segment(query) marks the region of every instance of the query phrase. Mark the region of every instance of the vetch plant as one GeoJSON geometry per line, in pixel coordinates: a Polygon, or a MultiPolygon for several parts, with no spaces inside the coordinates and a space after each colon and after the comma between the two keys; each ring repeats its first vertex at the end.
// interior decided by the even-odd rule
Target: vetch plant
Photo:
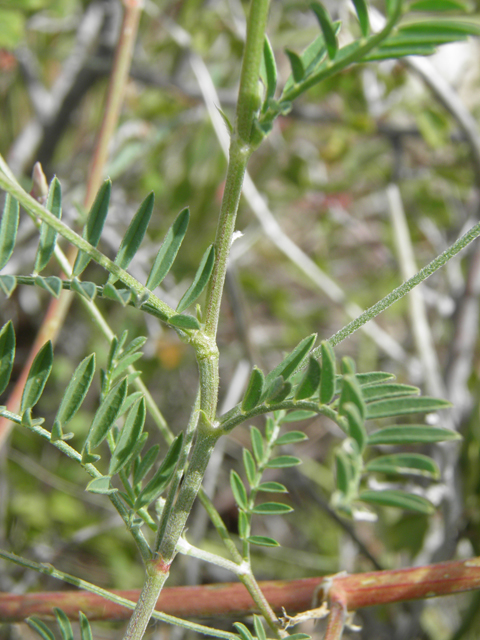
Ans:
{"type": "MultiPolygon", "coordinates": [[[[263,478],[265,470],[284,470],[301,464],[300,458],[277,447],[293,447],[307,438],[303,431],[284,429],[287,424],[320,415],[330,419],[345,434],[334,455],[336,485],[330,503],[342,518],[374,520],[376,507],[393,507],[430,515],[435,508],[418,488],[383,488],[368,482],[376,474],[438,480],[440,471],[434,459],[410,448],[385,452],[380,447],[443,442],[460,439],[456,430],[425,424],[421,416],[448,408],[448,401],[420,395],[417,386],[397,383],[389,372],[358,372],[352,358],[344,357],[338,366],[333,347],[417,286],[480,235],[479,223],[420,271],[334,335],[318,344],[316,334],[304,338],[274,369],[266,373],[254,366],[241,401],[228,411],[219,412],[219,353],[217,335],[226,274],[245,173],[250,157],[270,133],[277,118],[290,112],[299,96],[351,66],[379,60],[431,54],[441,44],[480,34],[479,25],[457,17],[432,15],[437,9],[460,10],[460,2],[388,0],[384,26],[376,33],[370,26],[370,9],[364,0],[353,1],[358,23],[358,39],[340,46],[341,27],[319,1],[310,3],[311,16],[318,22],[318,37],[301,53],[286,49],[292,73],[279,90],[276,60],[266,33],[269,0],[252,0],[249,7],[246,36],[234,124],[224,117],[231,137],[226,179],[215,238],[205,249],[194,277],[175,307],[155,293],[175,266],[176,256],[188,246],[189,208],[180,211],[162,241],[144,284],[126,271],[136,257],[155,211],[153,193],[145,198],[132,219],[113,261],[98,248],[109,210],[112,184],[108,179],[100,185],[79,235],[62,221],[62,193],[59,179],[52,178],[44,204],[27,193],[4,160],[0,158],[0,185],[6,193],[0,229],[0,268],[6,267],[14,251],[21,207],[38,227],[39,240],[31,275],[0,275],[0,286],[7,297],[19,286],[36,286],[58,299],[66,289],[74,292],[108,341],[108,358],[100,368],[99,403],[84,438],[68,430],[94,382],[99,357],[92,353],[80,361],[64,391],[53,419],[38,414],[36,408],[46,389],[55,360],[51,342],[44,343],[29,369],[17,411],[1,407],[0,415],[45,440],[83,468],[89,479],[85,490],[110,500],[135,542],[145,570],[145,582],[124,637],[142,639],[151,616],[216,637],[266,640],[265,621],[270,637],[289,637],[287,629],[303,619],[285,614],[283,621],[256,579],[251,560],[252,548],[278,546],[276,538],[253,533],[255,518],[288,514],[293,508],[277,497],[288,492],[288,483],[263,478]],[[194,352],[198,370],[198,388],[187,424],[175,438],[136,370],[146,338],[114,335],[96,305],[103,298],[147,314],[176,333],[194,352]],[[230,571],[246,587],[256,610],[252,630],[238,621],[235,632],[225,632],[154,611],[176,557],[180,552],[230,571]],[[238,546],[201,485],[218,440],[244,423],[250,426],[251,447],[243,450],[244,474],[231,471],[231,489],[238,508],[238,546]],[[199,495],[229,554],[229,559],[190,544],[185,524],[199,495]],[[147,415],[163,434],[165,445],[148,446],[147,415]],[[97,282],[81,279],[91,260],[104,269],[105,277],[97,282]],[[42,275],[55,258],[66,277],[42,275]],[[77,249],[76,257],[69,262],[60,245],[61,238],[77,249]],[[396,418],[406,421],[371,426],[370,421],[396,418]],[[264,431],[250,421],[265,415],[264,431]]],[[[322,614],[330,615],[326,639],[340,638],[349,612],[364,604],[347,576],[333,577],[317,585],[322,614]]],[[[468,580],[453,584],[446,572],[435,588],[412,569],[402,579],[425,588],[401,594],[396,575],[369,576],[377,591],[368,604],[381,601],[382,580],[392,579],[392,601],[478,588],[478,562],[462,565],[468,580]]],[[[10,320],[0,332],[0,391],[6,391],[15,362],[16,335],[10,320]]],[[[126,599],[51,568],[34,564],[5,550],[0,556],[60,578],[128,607],[126,599]]],[[[53,610],[64,638],[73,638],[71,624],[63,610],[53,610]]],[[[43,638],[52,639],[52,632],[37,618],[28,622],[43,638]]],[[[92,637],[87,617],[80,613],[81,640],[92,637]]],[[[291,636],[298,640],[307,637],[302,633],[291,636]]]]}

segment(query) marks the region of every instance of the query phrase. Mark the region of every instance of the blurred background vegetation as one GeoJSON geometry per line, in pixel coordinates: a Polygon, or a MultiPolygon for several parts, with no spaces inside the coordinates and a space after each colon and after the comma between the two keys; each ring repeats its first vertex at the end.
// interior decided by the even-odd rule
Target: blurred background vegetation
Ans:
{"type": "MultiPolygon", "coordinates": [[[[311,90],[287,117],[280,117],[268,139],[250,161],[250,173],[284,234],[323,271],[308,278],[281,248],[247,201],[242,202],[238,223],[243,235],[234,245],[220,329],[222,399],[227,405],[238,398],[251,363],[270,370],[287,350],[310,332],[326,339],[350,319],[344,308],[353,302],[365,309],[403,281],[386,187],[399,189],[418,267],[430,261],[479,217],[480,158],[454,110],[407,63],[389,61],[353,68],[311,90]]],[[[335,572],[391,568],[480,554],[480,456],[478,314],[480,283],[480,248],[476,242],[460,260],[456,260],[421,287],[434,351],[432,360],[416,345],[408,300],[403,300],[377,319],[390,341],[360,331],[337,348],[337,354],[355,357],[359,371],[382,369],[456,404],[450,419],[465,437],[460,449],[435,448],[435,455],[447,473],[449,493],[439,483],[429,497],[444,505],[432,519],[384,508],[377,523],[348,523],[337,518],[327,505],[333,488],[332,451],[340,433],[322,417],[291,426],[304,429],[310,441],[294,448],[305,464],[284,474],[295,515],[258,520],[255,534],[273,534],[283,547],[260,552],[255,560],[258,579],[289,579],[335,572]]],[[[191,65],[194,54],[204,60],[226,113],[233,116],[243,43],[245,2],[237,0],[146,0],[125,101],[106,172],[113,180],[112,206],[100,248],[112,256],[136,207],[149,191],[155,191],[156,204],[148,238],[130,269],[144,283],[159,243],[178,212],[188,204],[192,215],[188,237],[164,286],[165,301],[177,301],[185,290],[207,245],[212,242],[222,190],[226,163],[211,124],[191,65]]],[[[34,162],[40,161],[49,180],[56,174],[64,187],[64,219],[75,226],[84,213],[81,206],[88,165],[101,120],[106,89],[122,13],[120,0],[0,0],[0,150],[24,185],[29,186],[34,162]]],[[[82,471],[33,435],[16,428],[0,453],[0,545],[109,588],[136,588],[142,585],[143,570],[133,544],[106,498],[85,493],[86,477],[82,471]]],[[[196,371],[193,353],[152,318],[102,301],[98,302],[115,332],[149,336],[140,370],[174,432],[184,427],[195,389],[196,371]]],[[[355,637],[444,640],[480,637],[480,600],[476,595],[362,612],[363,631],[355,637]]],[[[56,364],[40,412],[53,416],[67,380],[82,357],[95,350],[99,366],[104,366],[109,346],[93,329],[81,306],[75,299],[56,349],[56,364]]],[[[446,47],[429,61],[431,78],[440,75],[478,124],[480,117],[479,42],[471,40],[446,47]]],[[[268,31],[284,82],[289,72],[285,46],[299,52],[317,35],[318,25],[302,3],[278,0],[272,3],[268,31]]],[[[232,466],[241,472],[241,448],[250,444],[247,424],[226,439],[205,482],[229,529],[236,531],[236,510],[227,477],[232,466]]],[[[49,301],[42,291],[19,287],[10,299],[1,299],[2,324],[12,318],[17,331],[17,367],[20,371],[49,301]]],[[[62,588],[56,581],[1,563],[0,590],[19,593],[62,588]]],[[[178,557],[171,572],[171,585],[232,580],[228,573],[178,557]]],[[[28,219],[21,219],[20,242],[8,267],[10,273],[25,274],[32,271],[36,233],[28,219]]],[[[199,506],[190,518],[188,536],[198,544],[221,553],[220,541],[199,506]]],[[[98,396],[91,392],[70,429],[79,435],[86,433],[98,396]]],[[[357,28],[345,2],[329,2],[332,15],[345,21],[342,38],[357,28]]],[[[30,638],[26,625],[0,625],[0,639],[30,638]]],[[[96,624],[95,638],[121,638],[119,625],[96,624]]],[[[156,625],[150,636],[178,638],[185,632],[156,625]]],[[[99,278],[98,268],[91,264],[85,279],[99,278]]],[[[151,425],[151,441],[162,441],[151,425]]],[[[469,3],[470,14],[478,13],[478,4],[469,3]]]]}

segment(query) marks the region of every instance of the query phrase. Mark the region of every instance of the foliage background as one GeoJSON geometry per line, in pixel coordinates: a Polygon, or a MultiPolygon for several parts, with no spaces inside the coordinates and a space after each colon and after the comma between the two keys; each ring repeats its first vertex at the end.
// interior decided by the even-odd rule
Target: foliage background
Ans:
{"type": "MultiPolygon", "coordinates": [[[[285,234],[345,292],[345,302],[367,307],[403,280],[385,188],[399,186],[418,266],[422,266],[451,243],[478,214],[478,168],[457,120],[406,64],[387,62],[349,70],[310,91],[289,116],[280,118],[268,140],[253,157],[248,169],[285,234]]],[[[256,534],[274,534],[283,547],[262,552],[255,561],[258,579],[293,578],[335,572],[390,568],[480,554],[480,426],[478,416],[478,307],[480,251],[477,245],[422,286],[437,361],[426,372],[417,348],[406,299],[378,318],[378,324],[395,340],[387,350],[361,331],[337,348],[337,354],[354,356],[360,371],[382,369],[456,403],[452,418],[464,434],[462,449],[447,457],[439,446],[436,456],[447,466],[455,526],[443,526],[452,516],[441,511],[432,518],[384,509],[378,523],[345,524],[332,514],[327,503],[333,486],[332,451],[339,433],[322,417],[292,427],[305,429],[310,441],[294,450],[305,462],[285,477],[295,515],[256,522],[256,534]]],[[[204,59],[228,115],[233,114],[244,27],[244,7],[239,0],[173,0],[146,2],[125,103],[107,171],[113,182],[113,202],[101,250],[113,256],[129,220],[148,191],[155,191],[156,204],[149,238],[130,269],[144,282],[159,243],[177,213],[187,204],[191,209],[190,243],[179,253],[174,274],[165,283],[166,300],[179,300],[214,232],[226,164],[205,109],[191,65],[192,51],[204,59]],[[178,44],[185,32],[191,36],[189,46],[178,44]]],[[[34,161],[40,160],[49,180],[55,173],[64,185],[64,217],[73,224],[80,217],[84,180],[101,118],[106,87],[121,16],[118,0],[5,0],[0,2],[0,150],[27,186],[34,161]]],[[[84,492],[85,477],[58,452],[17,428],[0,454],[0,545],[112,589],[141,587],[143,571],[129,538],[106,500],[84,492]]],[[[244,200],[237,225],[244,234],[235,244],[219,336],[224,402],[237,401],[251,361],[267,370],[278,362],[282,352],[315,330],[324,339],[346,323],[345,306],[327,295],[282,254],[244,200]]],[[[152,318],[100,302],[115,332],[149,336],[141,366],[147,383],[175,432],[184,426],[195,389],[195,364],[191,352],[152,318]]],[[[363,638],[478,638],[478,595],[362,612],[363,638]]],[[[56,363],[42,411],[53,416],[66,381],[84,354],[96,351],[99,363],[105,362],[109,345],[93,332],[81,306],[74,302],[56,349],[56,363]]],[[[289,70],[284,46],[300,52],[319,31],[315,19],[298,4],[284,0],[273,3],[268,30],[284,80],[289,70]]],[[[478,42],[447,46],[431,63],[447,78],[475,119],[480,118],[478,42]]],[[[248,426],[241,426],[222,445],[206,481],[218,509],[235,532],[237,510],[227,484],[230,468],[241,470],[241,447],[249,444],[248,426]]],[[[2,323],[14,319],[18,344],[16,366],[20,370],[49,299],[37,290],[19,287],[10,300],[2,300],[2,323]]],[[[178,558],[168,584],[191,584],[232,579],[225,571],[178,558]]],[[[59,589],[57,582],[2,564],[0,591],[59,589]]],[[[34,228],[26,218],[20,227],[21,240],[7,269],[26,274],[33,265],[34,228]]],[[[198,507],[189,522],[189,536],[204,547],[220,552],[219,541],[198,507]]],[[[85,434],[97,399],[91,392],[71,427],[76,434],[85,434]]],[[[28,637],[26,626],[2,625],[0,638],[28,637]]],[[[104,624],[95,629],[95,638],[119,638],[120,628],[104,624]]],[[[332,14],[349,23],[347,3],[331,3],[332,14]]],[[[179,636],[183,631],[156,626],[151,637],[179,636]]],[[[86,279],[96,279],[94,265],[86,279]]]]}

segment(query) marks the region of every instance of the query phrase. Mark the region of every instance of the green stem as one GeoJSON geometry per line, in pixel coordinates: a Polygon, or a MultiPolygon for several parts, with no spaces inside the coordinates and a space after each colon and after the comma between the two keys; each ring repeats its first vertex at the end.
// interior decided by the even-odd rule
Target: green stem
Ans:
{"type": "MultiPolygon", "coordinates": [[[[0,558],[10,561],[22,567],[36,571],[62,581],[99,596],[100,597],[130,609],[135,609],[136,603],[119,595],[106,590],[86,581],[56,569],[50,564],[40,564],[26,559],[0,549],[0,558]]],[[[221,638],[228,640],[240,640],[238,635],[224,631],[219,630],[195,623],[154,610],[152,613],[152,617],[159,621],[178,626],[197,632],[203,635],[221,638]]]]}
{"type": "MultiPolygon", "coordinates": [[[[332,346],[335,346],[348,337],[369,321],[374,318],[408,293],[442,267],[455,256],[480,235],[480,223],[477,223],[450,247],[424,267],[417,272],[414,276],[395,289],[382,299],[364,312],[354,320],[349,323],[342,329],[329,338],[328,341],[332,346]]],[[[320,346],[311,352],[312,357],[318,357],[320,354],[320,346]]]]}

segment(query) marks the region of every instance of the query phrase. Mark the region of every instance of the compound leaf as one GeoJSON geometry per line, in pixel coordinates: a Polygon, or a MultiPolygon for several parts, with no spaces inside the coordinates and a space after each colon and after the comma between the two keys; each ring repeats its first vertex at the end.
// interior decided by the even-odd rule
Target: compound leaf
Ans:
{"type": "MultiPolygon", "coordinates": [[[[56,243],[57,232],[45,222],[41,222],[39,244],[37,251],[34,267],[34,274],[40,273],[48,263],[54,251],[56,243]]],[[[46,209],[52,213],[57,219],[61,219],[62,209],[62,200],[61,187],[60,183],[55,176],[50,185],[46,205],[46,209]]]]}
{"type": "Polygon", "coordinates": [[[5,197],[5,200],[3,212],[0,224],[0,269],[2,269],[8,262],[13,252],[15,245],[18,227],[19,217],[19,203],[8,192],[5,197]]]}
{"type": "Polygon", "coordinates": [[[207,284],[213,269],[215,257],[215,249],[212,243],[203,256],[192,283],[181,299],[176,309],[177,313],[180,313],[186,309],[200,296],[207,284]]]}
{"type": "MultiPolygon", "coordinates": [[[[144,237],[153,211],[154,201],[153,191],[145,198],[132,220],[123,238],[118,252],[114,260],[115,264],[124,269],[126,269],[137,252],[144,237]]],[[[117,278],[112,274],[110,274],[107,282],[113,284],[117,278]]]]}
{"type": "Polygon", "coordinates": [[[0,333],[0,394],[3,393],[9,383],[12,371],[15,354],[15,333],[12,322],[8,321],[3,327],[0,333]]]}
{"type": "Polygon", "coordinates": [[[146,287],[152,291],[161,283],[169,271],[175,259],[186,233],[190,216],[188,208],[184,208],[180,213],[168,231],[157,255],[147,280],[146,287]]]}
{"type": "Polygon", "coordinates": [[[38,352],[31,366],[23,392],[21,402],[21,410],[22,414],[36,405],[42,394],[52,368],[53,360],[53,351],[52,344],[49,340],[38,352]]]}
{"type": "MultiPolygon", "coordinates": [[[[111,182],[108,178],[100,188],[98,192],[95,200],[89,212],[83,232],[83,238],[94,247],[98,245],[108,211],[111,192],[111,182]]],[[[73,276],[78,276],[82,273],[91,260],[87,253],[80,251],[78,254],[73,267],[73,276]]]]}

